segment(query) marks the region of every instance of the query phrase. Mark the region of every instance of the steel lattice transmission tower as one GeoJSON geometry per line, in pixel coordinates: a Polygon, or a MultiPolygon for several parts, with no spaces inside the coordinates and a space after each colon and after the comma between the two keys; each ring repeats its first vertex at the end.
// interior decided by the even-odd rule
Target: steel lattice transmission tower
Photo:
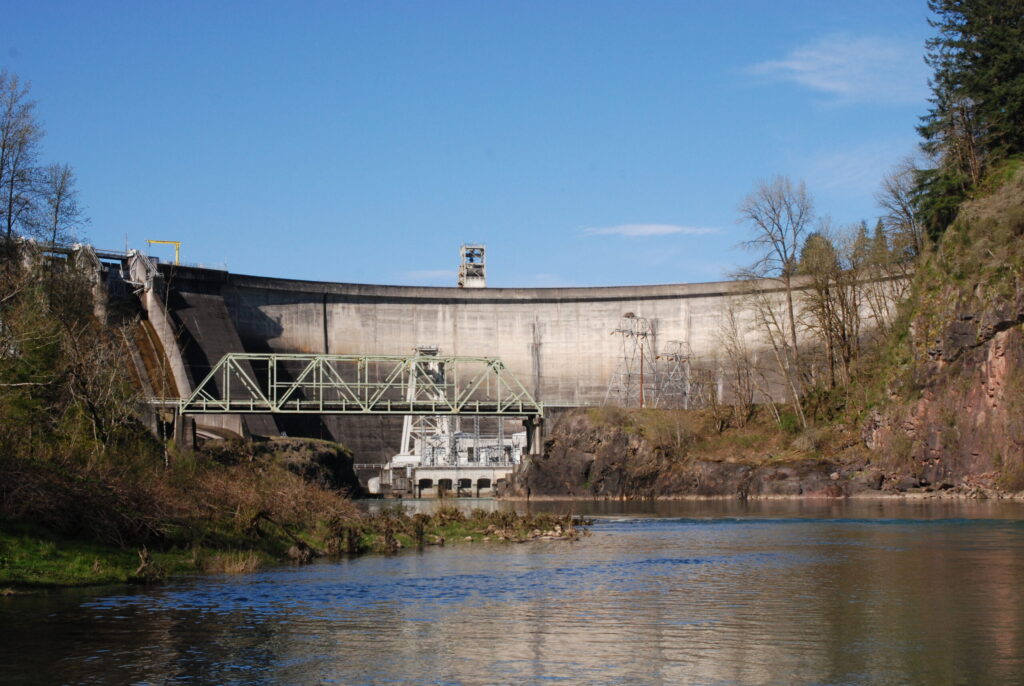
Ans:
{"type": "Polygon", "coordinates": [[[656,407],[658,402],[658,377],[654,327],[649,319],[627,312],[621,319],[617,328],[610,333],[621,339],[621,355],[611,378],[605,398],[605,404],[618,405],[624,407],[656,407]]]}
{"type": "Polygon", "coordinates": [[[692,353],[687,342],[674,340],[667,342],[666,351],[658,355],[662,370],[660,375],[659,406],[674,409],[690,409],[691,389],[691,372],[690,361],[692,353]]]}

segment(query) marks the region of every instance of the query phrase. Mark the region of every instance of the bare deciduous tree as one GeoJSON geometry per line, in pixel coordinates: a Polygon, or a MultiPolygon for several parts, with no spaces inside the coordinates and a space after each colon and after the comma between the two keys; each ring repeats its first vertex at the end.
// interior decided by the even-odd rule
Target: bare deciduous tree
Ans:
{"type": "Polygon", "coordinates": [[[908,256],[905,245],[898,242],[898,237],[891,237],[880,221],[876,226],[870,241],[870,248],[867,260],[862,271],[860,290],[875,329],[879,334],[884,335],[891,330],[891,325],[895,315],[898,303],[905,299],[911,282],[911,274],[916,263],[915,259],[908,256]]]}
{"type": "Polygon", "coordinates": [[[41,170],[38,183],[39,215],[37,222],[37,232],[53,244],[73,239],[75,230],[87,222],[79,205],[75,174],[71,166],[66,164],[51,164],[41,170]]]}
{"type": "Polygon", "coordinates": [[[741,322],[739,303],[733,299],[728,299],[716,337],[717,346],[724,358],[725,366],[723,370],[725,384],[728,388],[733,414],[734,424],[739,427],[744,426],[753,416],[755,397],[755,376],[753,355],[747,343],[747,329],[741,322]]]}
{"type": "Polygon", "coordinates": [[[804,297],[804,325],[817,339],[822,340],[830,388],[837,384],[838,344],[836,333],[839,329],[838,323],[841,319],[839,297],[842,268],[835,245],[824,230],[810,234],[802,249],[800,261],[800,271],[809,277],[809,285],[804,297]]]}
{"type": "Polygon", "coordinates": [[[882,180],[880,189],[874,198],[885,213],[881,218],[883,227],[897,255],[903,253],[907,260],[911,260],[923,252],[925,241],[924,227],[918,217],[913,198],[913,194],[916,184],[917,169],[912,158],[908,157],[901,162],[882,180]]]}
{"type": "Polygon", "coordinates": [[[809,236],[801,252],[800,271],[809,281],[804,292],[803,323],[805,328],[823,344],[830,388],[847,383],[852,379],[852,366],[859,355],[862,325],[861,313],[865,283],[870,280],[869,267],[872,251],[872,242],[867,233],[866,227],[863,223],[856,227],[836,232],[825,226],[809,236]]]}
{"type": "Polygon", "coordinates": [[[797,334],[793,280],[797,267],[799,251],[814,219],[813,203],[802,182],[795,185],[786,177],[780,176],[768,181],[763,181],[740,205],[741,218],[753,229],[753,237],[743,243],[744,247],[756,253],[756,261],[738,276],[749,279],[771,279],[779,284],[784,294],[785,310],[780,318],[765,293],[755,294],[760,319],[791,390],[793,405],[802,425],[807,426],[801,405],[802,383],[800,376],[800,352],[797,334]]]}
{"type": "Polygon", "coordinates": [[[34,206],[33,179],[35,169],[38,144],[42,136],[42,130],[35,117],[35,103],[29,97],[29,86],[4,70],[0,70],[0,219],[5,236],[8,240],[31,223],[34,206]]]}
{"type": "MultiPolygon", "coordinates": [[[[779,375],[784,381],[789,391],[790,402],[796,415],[802,426],[806,426],[806,418],[803,408],[803,370],[799,368],[790,343],[791,332],[787,311],[787,299],[779,297],[779,291],[765,285],[772,282],[753,278],[747,273],[741,273],[736,277],[744,280],[749,290],[746,299],[746,306],[754,318],[754,325],[771,351],[774,358],[779,375]]],[[[762,374],[756,378],[767,388],[762,374]]]]}

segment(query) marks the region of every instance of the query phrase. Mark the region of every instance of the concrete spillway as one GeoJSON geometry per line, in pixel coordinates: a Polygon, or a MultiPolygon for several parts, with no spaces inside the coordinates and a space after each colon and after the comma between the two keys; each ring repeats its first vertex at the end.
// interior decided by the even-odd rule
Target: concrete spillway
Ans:
{"type": "MultiPolygon", "coordinates": [[[[385,286],[301,281],[239,275],[216,270],[159,265],[157,294],[176,333],[181,360],[192,387],[225,352],[248,352],[358,354],[410,354],[416,345],[432,344],[448,355],[500,356],[510,370],[541,402],[578,405],[601,403],[623,355],[623,338],[611,334],[627,312],[650,320],[654,350],[672,340],[684,343],[696,365],[716,360],[721,313],[737,295],[734,283],[720,283],[584,288],[475,289],[385,286]]],[[[251,433],[285,432],[344,441],[356,451],[360,461],[372,461],[395,453],[399,423],[391,418],[279,417],[242,419],[251,433]]]]}

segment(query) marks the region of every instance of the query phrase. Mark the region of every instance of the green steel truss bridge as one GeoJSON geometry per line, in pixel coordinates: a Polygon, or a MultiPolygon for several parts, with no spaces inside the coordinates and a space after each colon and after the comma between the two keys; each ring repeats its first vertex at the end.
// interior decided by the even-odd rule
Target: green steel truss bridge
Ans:
{"type": "Polygon", "coordinates": [[[246,414],[431,415],[473,415],[519,417],[542,417],[544,407],[506,368],[499,358],[429,355],[394,356],[230,353],[223,357],[187,398],[162,400],[156,404],[175,408],[182,414],[246,414]]]}

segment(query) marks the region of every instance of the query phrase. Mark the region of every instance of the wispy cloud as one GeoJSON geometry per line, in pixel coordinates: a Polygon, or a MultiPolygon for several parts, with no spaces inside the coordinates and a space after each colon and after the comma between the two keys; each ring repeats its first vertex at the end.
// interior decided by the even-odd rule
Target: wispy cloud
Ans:
{"type": "Polygon", "coordinates": [[[854,102],[916,103],[925,101],[927,95],[927,69],[922,59],[919,45],[874,36],[856,37],[844,34],[833,34],[806,45],[794,48],[783,58],[761,62],[748,68],[747,72],[754,75],[796,83],[815,91],[833,96],[835,102],[854,102]]]}
{"type": "Polygon", "coordinates": [[[872,193],[877,189],[882,178],[901,157],[903,152],[914,149],[914,139],[867,143],[844,148],[821,151],[800,163],[801,175],[808,179],[816,189],[866,194],[872,193]]]}
{"type": "Polygon", "coordinates": [[[613,235],[629,237],[646,237],[676,234],[701,235],[720,232],[716,229],[704,227],[694,227],[665,224],[624,224],[614,226],[598,228],[585,228],[583,233],[589,235],[613,235]]]}

